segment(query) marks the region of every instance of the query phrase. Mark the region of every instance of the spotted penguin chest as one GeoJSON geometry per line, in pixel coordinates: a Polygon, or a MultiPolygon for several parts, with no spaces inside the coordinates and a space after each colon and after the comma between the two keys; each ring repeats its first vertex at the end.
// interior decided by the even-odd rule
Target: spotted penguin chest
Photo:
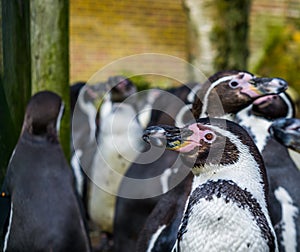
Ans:
{"type": "Polygon", "coordinates": [[[178,251],[271,251],[275,249],[274,238],[265,215],[257,202],[247,191],[243,190],[231,181],[227,182],[223,181],[221,182],[210,182],[197,188],[193,192],[190,197],[188,205],[178,234],[178,238],[176,246],[178,251]],[[229,194],[234,191],[234,195],[229,194]]]}

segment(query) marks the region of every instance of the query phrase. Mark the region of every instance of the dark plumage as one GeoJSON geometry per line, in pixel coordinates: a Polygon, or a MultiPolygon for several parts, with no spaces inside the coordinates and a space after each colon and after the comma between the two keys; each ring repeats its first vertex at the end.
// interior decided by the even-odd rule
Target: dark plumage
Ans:
{"type": "Polygon", "coordinates": [[[74,185],[74,178],[71,170],[65,158],[59,142],[58,133],[59,124],[63,109],[62,102],[60,97],[54,93],[49,91],[43,91],[34,95],[29,102],[26,111],[21,134],[8,166],[7,172],[2,190],[2,196],[10,197],[11,201],[11,205],[9,221],[4,243],[4,250],[10,251],[90,251],[90,245],[84,218],[81,209],[74,185]]]}
{"type": "Polygon", "coordinates": [[[269,130],[271,134],[279,143],[298,152],[300,152],[300,119],[294,118],[282,118],[274,121],[271,126],[269,130]]]}

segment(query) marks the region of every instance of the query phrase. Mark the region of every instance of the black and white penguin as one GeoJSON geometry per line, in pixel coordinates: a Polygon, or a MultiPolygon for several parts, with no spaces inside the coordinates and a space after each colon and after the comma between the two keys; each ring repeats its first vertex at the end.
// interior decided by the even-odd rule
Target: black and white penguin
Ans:
{"type": "Polygon", "coordinates": [[[250,105],[246,108],[240,111],[236,116],[235,121],[245,128],[254,140],[260,152],[264,152],[263,151],[270,137],[268,129],[274,120],[278,118],[290,118],[294,117],[295,113],[295,107],[290,97],[286,92],[283,92],[279,94],[268,95],[257,99],[250,105]]]}
{"type": "Polygon", "coordinates": [[[9,220],[4,242],[4,251],[90,251],[90,244],[85,222],[81,209],[75,187],[73,174],[64,156],[58,137],[59,124],[63,111],[63,104],[61,98],[53,92],[48,91],[44,91],[36,94],[32,97],[27,106],[21,134],[10,160],[2,190],[1,196],[6,196],[11,198],[11,204],[9,220]]]}
{"type": "Polygon", "coordinates": [[[121,78],[115,78],[108,81],[115,82],[100,109],[100,118],[101,122],[100,129],[97,139],[98,144],[95,156],[93,160],[89,176],[92,182],[89,188],[88,212],[91,219],[101,232],[104,239],[99,246],[112,246],[113,223],[115,212],[115,203],[119,185],[123,175],[131,163],[144,147],[144,143],[141,138],[143,129],[137,117],[138,113],[136,106],[138,102],[132,101],[138,97],[134,95],[137,91],[136,87],[129,79],[121,78]]]}
{"type": "MultiPolygon", "coordinates": [[[[152,196],[149,192],[155,188],[157,196],[169,191],[178,184],[189,173],[189,169],[184,169],[176,162],[178,154],[167,149],[161,156],[151,163],[144,164],[140,164],[138,157],[136,163],[132,164],[125,176],[137,179],[144,179],[143,187],[136,188],[136,199],[118,198],[116,214],[115,227],[116,244],[118,251],[126,251],[125,247],[134,250],[138,238],[149,215],[157,203],[161,198],[161,196],[146,198],[152,196]],[[155,177],[158,176],[163,183],[155,185],[151,184],[145,179],[155,177]],[[125,225],[131,220],[135,220],[135,225],[125,225]],[[124,216],[124,212],[129,213],[124,216]]],[[[234,118],[234,114],[246,107],[259,97],[272,93],[279,93],[283,91],[287,88],[287,84],[283,80],[276,78],[257,78],[249,72],[235,70],[219,72],[210,77],[208,81],[199,87],[196,98],[195,96],[192,110],[196,119],[199,115],[219,116],[229,118],[234,118]]],[[[119,191],[130,191],[132,186],[122,181],[119,191]]],[[[146,228],[146,230],[159,230],[159,223],[157,227],[146,228]]],[[[177,211],[177,209],[171,207],[169,211],[177,211]]],[[[171,239],[177,239],[170,233],[171,239]]],[[[149,220],[148,223],[157,223],[149,220]]],[[[143,233],[142,235],[151,236],[143,233]]]]}
{"type": "Polygon", "coordinates": [[[270,210],[271,218],[273,222],[278,239],[280,251],[299,251],[300,247],[300,197],[299,192],[300,188],[299,184],[300,178],[300,172],[289,157],[287,152],[286,147],[299,151],[299,145],[297,145],[297,141],[299,142],[298,134],[299,128],[299,119],[291,118],[282,118],[274,121],[270,128],[270,134],[277,140],[274,140],[271,151],[273,151],[274,155],[265,155],[266,161],[266,165],[270,183],[270,210]],[[272,157],[275,160],[271,160],[272,157]]]}
{"type": "Polygon", "coordinates": [[[90,167],[96,151],[96,147],[95,140],[99,124],[97,116],[96,100],[100,99],[108,91],[104,83],[98,83],[94,85],[89,85],[84,82],[78,82],[70,86],[71,114],[71,127],[72,131],[71,138],[71,148],[72,152],[71,159],[71,164],[76,180],[76,188],[81,197],[85,207],[87,203],[88,178],[82,168],[83,167],[90,167]]]}
{"type": "Polygon", "coordinates": [[[86,209],[87,208],[89,179],[87,174],[90,174],[90,168],[92,165],[97,148],[96,138],[99,133],[99,129],[101,125],[101,116],[104,118],[114,102],[119,102],[127,98],[134,90],[126,84],[127,80],[126,77],[117,75],[108,78],[107,82],[100,82],[92,85],[85,82],[78,82],[70,86],[71,110],[71,126],[72,130],[71,139],[72,154],[71,161],[71,165],[75,175],[76,181],[76,187],[83,200],[86,209]],[[100,112],[97,111],[97,103],[101,101],[103,100],[100,108],[100,112]]]}
{"type": "Polygon", "coordinates": [[[149,143],[181,153],[183,161],[190,165],[194,176],[191,193],[186,201],[186,205],[178,233],[177,240],[172,251],[278,251],[276,236],[268,214],[267,201],[267,179],[264,164],[261,156],[253,141],[244,129],[235,123],[222,119],[202,118],[183,128],[168,126],[152,126],[145,130],[143,138],[149,143]]]}
{"type": "Polygon", "coordinates": [[[276,120],[275,120],[270,127],[269,130],[272,136],[273,137],[279,142],[283,145],[294,150],[298,152],[300,152],[300,119],[296,118],[281,118],[276,120]]]}
{"type": "Polygon", "coordinates": [[[255,101],[253,105],[238,113],[237,118],[239,124],[245,128],[254,140],[263,157],[267,171],[269,183],[269,189],[270,215],[277,235],[280,251],[298,251],[300,248],[300,218],[299,212],[300,204],[299,187],[300,173],[294,161],[295,158],[299,159],[299,154],[294,154],[292,159],[286,148],[273,139],[268,131],[270,126],[276,118],[292,118],[295,113],[293,102],[285,92],[278,95],[272,95],[260,98],[255,101]],[[286,209],[290,210],[288,213],[286,209]]]}

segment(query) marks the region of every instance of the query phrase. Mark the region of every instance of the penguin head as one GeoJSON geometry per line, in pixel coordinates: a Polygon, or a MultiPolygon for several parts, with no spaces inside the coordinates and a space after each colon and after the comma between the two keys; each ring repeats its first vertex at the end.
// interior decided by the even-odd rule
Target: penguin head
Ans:
{"type": "Polygon", "coordinates": [[[263,117],[269,120],[274,120],[278,118],[286,117],[290,118],[295,116],[295,107],[291,99],[287,93],[283,92],[278,95],[277,94],[269,95],[256,99],[253,103],[252,110],[252,114],[257,115],[255,116],[263,117]]]}
{"type": "Polygon", "coordinates": [[[275,94],[283,92],[287,88],[287,84],[284,80],[277,78],[258,78],[246,71],[231,70],[229,71],[225,71],[219,72],[210,77],[208,80],[198,92],[197,96],[194,102],[192,111],[195,118],[204,117],[208,115],[214,117],[223,115],[219,108],[223,108],[223,112],[226,114],[231,113],[235,114],[252,103],[256,99],[268,94],[275,94]]]}
{"type": "Polygon", "coordinates": [[[38,136],[45,137],[51,141],[57,141],[57,137],[59,128],[60,121],[63,113],[63,103],[61,98],[56,94],[50,91],[41,91],[32,96],[28,104],[26,109],[25,116],[23,124],[22,133],[26,132],[32,135],[38,136]]]}
{"type": "MultiPolygon", "coordinates": [[[[239,162],[240,155],[243,154],[243,146],[255,146],[252,140],[245,130],[234,122],[222,119],[208,118],[202,118],[182,128],[163,125],[148,127],[144,132],[143,139],[147,142],[159,147],[165,146],[166,149],[172,150],[181,153],[183,158],[182,161],[186,163],[189,167],[193,167],[193,172],[200,167],[203,168],[205,164],[218,165],[225,166],[239,162]]],[[[259,155],[257,149],[254,155],[259,155]]]]}
{"type": "Polygon", "coordinates": [[[296,151],[300,153],[300,119],[294,118],[282,118],[275,120],[272,124],[269,129],[270,135],[274,138],[280,143],[287,147],[296,151]]]}
{"type": "Polygon", "coordinates": [[[111,101],[114,102],[122,102],[131,95],[135,93],[136,93],[137,90],[136,87],[130,80],[123,76],[113,76],[115,77],[111,77],[108,79],[108,83],[109,87],[111,87],[110,91],[111,93],[111,101]]]}

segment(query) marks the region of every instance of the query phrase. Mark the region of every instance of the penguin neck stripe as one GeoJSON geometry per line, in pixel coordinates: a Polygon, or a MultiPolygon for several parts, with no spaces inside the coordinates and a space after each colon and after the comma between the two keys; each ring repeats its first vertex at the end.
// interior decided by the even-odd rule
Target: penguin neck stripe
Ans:
{"type": "Polygon", "coordinates": [[[200,115],[200,119],[202,117],[206,117],[206,115],[208,104],[208,98],[211,92],[215,87],[221,83],[232,79],[234,77],[231,75],[229,76],[227,76],[223,77],[212,83],[211,84],[207,91],[206,91],[203,101],[203,105],[202,110],[200,115]]]}

